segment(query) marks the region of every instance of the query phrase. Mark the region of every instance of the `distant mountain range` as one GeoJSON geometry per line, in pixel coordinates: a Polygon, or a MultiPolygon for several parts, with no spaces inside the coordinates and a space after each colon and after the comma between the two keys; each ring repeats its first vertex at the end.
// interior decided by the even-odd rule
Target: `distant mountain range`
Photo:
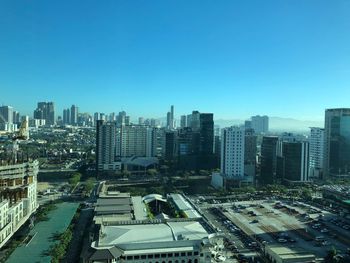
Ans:
{"type": "MultiPolygon", "coordinates": [[[[279,132],[283,131],[290,132],[305,132],[309,131],[309,127],[324,127],[324,123],[323,121],[313,120],[300,120],[291,118],[273,117],[269,117],[269,127],[270,131],[275,132],[279,132]]],[[[226,120],[222,119],[218,119],[214,121],[215,125],[219,125],[221,128],[228,127],[233,125],[237,125],[244,124],[244,120],[236,119],[226,120]]]]}

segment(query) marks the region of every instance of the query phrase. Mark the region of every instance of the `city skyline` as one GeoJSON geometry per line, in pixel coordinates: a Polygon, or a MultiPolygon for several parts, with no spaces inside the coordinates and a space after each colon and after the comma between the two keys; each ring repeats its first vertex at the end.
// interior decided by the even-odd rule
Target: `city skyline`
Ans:
{"type": "Polygon", "coordinates": [[[170,105],[178,105],[177,117],[196,108],[204,112],[214,112],[217,119],[246,118],[252,115],[262,114],[308,120],[323,120],[324,109],[346,106],[350,91],[349,29],[350,19],[348,15],[350,8],[349,1],[309,1],[305,2],[285,1],[253,1],[253,4],[224,1],[217,3],[198,1],[170,3],[157,1],[133,3],[108,1],[98,5],[84,2],[38,2],[24,7],[17,1],[1,2],[0,15],[0,30],[5,41],[0,41],[0,52],[1,103],[19,108],[22,113],[30,114],[38,101],[55,101],[60,116],[64,107],[76,104],[85,112],[108,112],[126,110],[132,116],[138,116],[140,111],[144,117],[162,117],[170,105]]]}

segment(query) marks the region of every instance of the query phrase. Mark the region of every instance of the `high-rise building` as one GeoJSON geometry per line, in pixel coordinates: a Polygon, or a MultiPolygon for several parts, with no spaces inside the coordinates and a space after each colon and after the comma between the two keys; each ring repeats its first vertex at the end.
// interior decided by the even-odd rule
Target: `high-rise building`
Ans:
{"type": "Polygon", "coordinates": [[[188,126],[192,128],[192,130],[196,131],[200,129],[200,115],[199,111],[193,111],[190,118],[190,123],[187,123],[188,126]]]}
{"type": "Polygon", "coordinates": [[[78,107],[74,105],[71,106],[70,114],[71,118],[70,116],[70,124],[73,125],[78,125],[78,107]]]}
{"type": "Polygon", "coordinates": [[[163,141],[163,145],[162,147],[163,151],[162,155],[165,160],[174,160],[175,157],[177,157],[177,151],[178,153],[177,146],[177,133],[176,131],[172,131],[166,130],[165,132],[164,130],[163,141]]]}
{"type": "Polygon", "coordinates": [[[69,124],[70,124],[70,109],[68,108],[66,109],[64,109],[63,112],[63,123],[64,125],[69,124]]]}
{"type": "Polygon", "coordinates": [[[15,128],[13,124],[14,122],[13,118],[14,116],[14,112],[13,107],[9,106],[1,106],[0,109],[0,130],[12,131],[16,129],[15,128]]]}
{"type": "Polygon", "coordinates": [[[324,173],[325,177],[331,176],[348,175],[350,174],[350,108],[338,108],[336,109],[327,109],[325,112],[325,123],[324,138],[325,142],[324,147],[324,173]]]}
{"type": "Polygon", "coordinates": [[[256,133],[258,134],[263,133],[267,133],[269,130],[269,120],[268,116],[262,116],[258,115],[256,116],[252,116],[251,119],[251,128],[253,128],[255,132],[256,133]]]}
{"type": "Polygon", "coordinates": [[[278,161],[282,161],[284,163],[279,167],[282,167],[282,176],[283,181],[291,183],[296,182],[307,182],[309,179],[309,142],[305,141],[299,142],[283,142],[282,158],[278,161]]]}
{"type": "Polygon", "coordinates": [[[115,170],[120,166],[116,161],[116,122],[106,122],[103,120],[98,120],[96,127],[96,171],[107,170],[115,170]]]}
{"type": "Polygon", "coordinates": [[[212,155],[214,151],[214,127],[213,114],[211,113],[200,113],[199,118],[200,116],[200,153],[206,155],[212,155]]]}
{"type": "Polygon", "coordinates": [[[145,123],[145,121],[143,117],[139,117],[138,122],[139,125],[144,125],[145,123]]]}
{"type": "Polygon", "coordinates": [[[233,126],[228,128],[224,128],[221,133],[221,172],[226,179],[231,179],[240,180],[244,179],[244,163],[245,141],[245,132],[243,127],[233,126]]]}
{"type": "Polygon", "coordinates": [[[309,176],[312,178],[321,178],[322,176],[323,167],[324,147],[324,128],[312,127],[310,128],[309,147],[309,165],[310,169],[309,176]]]}
{"type": "Polygon", "coordinates": [[[39,165],[38,161],[29,161],[31,162],[18,163],[10,165],[0,165],[0,248],[2,248],[19,228],[29,219],[36,210],[38,206],[37,201],[37,177],[39,165]]]}
{"type": "Polygon", "coordinates": [[[262,141],[261,150],[261,163],[259,183],[264,185],[268,184],[272,184],[275,182],[276,178],[277,155],[277,151],[278,137],[276,136],[264,136],[262,141]]]}
{"type": "Polygon", "coordinates": [[[170,129],[174,129],[175,127],[174,111],[174,106],[172,105],[171,104],[170,117],[171,119],[170,124],[170,129]]]}
{"type": "Polygon", "coordinates": [[[37,108],[34,112],[34,119],[44,119],[47,126],[48,125],[54,125],[55,123],[55,114],[54,103],[52,102],[38,102],[37,107],[37,108]]]}
{"type": "Polygon", "coordinates": [[[244,150],[245,148],[244,155],[244,172],[245,176],[249,177],[250,181],[252,181],[255,179],[256,171],[256,166],[257,146],[257,137],[255,134],[253,129],[247,129],[245,126],[245,145],[244,150]]]}
{"type": "Polygon", "coordinates": [[[129,157],[133,156],[140,157],[152,157],[156,156],[156,133],[155,128],[148,127],[143,125],[125,125],[120,128],[118,128],[119,132],[117,133],[120,137],[117,140],[117,153],[120,153],[120,157],[129,157]]]}
{"type": "Polygon", "coordinates": [[[187,127],[187,116],[186,115],[182,115],[180,121],[180,127],[183,128],[187,127]]]}

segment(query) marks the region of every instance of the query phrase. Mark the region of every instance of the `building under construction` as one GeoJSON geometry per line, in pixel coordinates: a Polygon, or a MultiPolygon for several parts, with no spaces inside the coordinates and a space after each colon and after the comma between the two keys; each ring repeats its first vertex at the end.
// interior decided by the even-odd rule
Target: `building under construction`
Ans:
{"type": "Polygon", "coordinates": [[[6,243],[11,237],[31,216],[36,210],[38,206],[37,201],[37,177],[39,166],[38,161],[30,161],[13,164],[0,165],[0,248],[6,244],[6,243]]]}

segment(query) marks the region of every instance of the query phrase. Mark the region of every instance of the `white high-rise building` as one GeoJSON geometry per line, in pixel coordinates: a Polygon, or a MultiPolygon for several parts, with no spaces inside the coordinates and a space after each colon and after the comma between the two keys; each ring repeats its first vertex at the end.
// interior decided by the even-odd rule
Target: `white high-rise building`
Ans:
{"type": "Polygon", "coordinates": [[[310,127],[309,148],[309,166],[310,170],[309,175],[311,177],[318,178],[321,176],[323,168],[324,145],[324,129],[322,128],[314,127],[310,127]]]}
{"type": "Polygon", "coordinates": [[[118,129],[117,133],[119,137],[117,140],[117,154],[120,154],[121,157],[128,157],[132,156],[141,157],[152,157],[156,156],[156,135],[155,128],[149,127],[142,125],[125,125],[118,129]]]}
{"type": "Polygon", "coordinates": [[[267,133],[269,130],[269,120],[268,116],[262,116],[258,115],[256,116],[252,116],[251,119],[251,128],[253,128],[255,132],[255,133],[259,134],[260,133],[267,133]]]}
{"type": "Polygon", "coordinates": [[[230,179],[237,179],[239,180],[244,178],[244,165],[245,143],[245,131],[244,127],[233,126],[228,128],[224,128],[221,133],[221,172],[225,178],[230,179]]]}

